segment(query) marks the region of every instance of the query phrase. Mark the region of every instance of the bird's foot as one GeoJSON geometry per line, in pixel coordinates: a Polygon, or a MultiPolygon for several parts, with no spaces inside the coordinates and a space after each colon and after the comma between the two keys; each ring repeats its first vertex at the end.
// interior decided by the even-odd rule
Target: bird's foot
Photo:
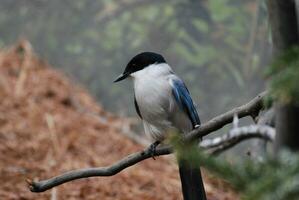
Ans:
{"type": "Polygon", "coordinates": [[[148,149],[151,156],[155,161],[156,147],[162,142],[158,141],[155,141],[157,142],[152,143],[149,147],[148,149]]]}

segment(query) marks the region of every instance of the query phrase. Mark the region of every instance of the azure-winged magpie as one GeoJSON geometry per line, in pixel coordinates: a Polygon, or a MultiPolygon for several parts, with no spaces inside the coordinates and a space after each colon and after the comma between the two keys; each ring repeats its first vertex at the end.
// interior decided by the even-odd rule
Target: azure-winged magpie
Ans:
{"type": "MultiPolygon", "coordinates": [[[[174,130],[184,133],[187,133],[200,125],[200,119],[189,92],[183,81],[175,74],[162,55],[152,52],[143,52],[132,58],[127,65],[124,71],[114,82],[120,81],[128,77],[132,78],[134,85],[134,101],[136,110],[138,114],[143,121],[145,132],[155,143],[153,144],[158,144],[166,138],[166,134],[174,130]]],[[[200,169],[194,167],[185,160],[178,160],[183,193],[183,195],[185,200],[205,200],[206,198],[202,179],[200,169]]]]}

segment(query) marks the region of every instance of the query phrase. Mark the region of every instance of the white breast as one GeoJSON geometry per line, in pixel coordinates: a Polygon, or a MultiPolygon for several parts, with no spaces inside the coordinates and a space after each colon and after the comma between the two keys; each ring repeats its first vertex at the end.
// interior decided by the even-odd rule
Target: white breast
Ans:
{"type": "Polygon", "coordinates": [[[188,128],[190,123],[186,116],[179,111],[175,101],[172,95],[172,89],[169,80],[171,76],[174,76],[172,71],[169,65],[165,64],[155,64],[143,69],[130,75],[133,77],[134,85],[135,96],[142,118],[143,118],[145,131],[152,139],[157,140],[163,140],[168,130],[172,128],[181,128],[175,126],[177,120],[178,120],[177,124],[188,123],[188,128]],[[180,116],[178,119],[176,116],[180,116]]]}

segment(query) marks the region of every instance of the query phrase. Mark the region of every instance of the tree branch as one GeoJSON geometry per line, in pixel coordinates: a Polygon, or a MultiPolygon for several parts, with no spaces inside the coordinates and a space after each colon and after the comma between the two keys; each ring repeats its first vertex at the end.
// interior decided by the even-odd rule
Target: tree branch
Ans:
{"type": "Polygon", "coordinates": [[[216,155],[226,150],[247,139],[258,138],[263,139],[267,141],[273,141],[275,137],[275,129],[269,126],[265,125],[250,125],[248,126],[241,127],[235,128],[233,128],[229,133],[222,136],[211,139],[207,139],[203,140],[200,144],[200,147],[206,149],[213,148],[208,152],[214,155],[216,155]]]}
{"type": "MultiPolygon", "coordinates": [[[[29,185],[29,189],[33,192],[41,192],[45,191],[54,187],[70,181],[83,178],[99,176],[112,176],[129,167],[144,160],[152,157],[152,154],[149,148],[145,149],[145,150],[131,154],[124,158],[107,167],[91,168],[82,169],[70,171],[58,176],[46,180],[35,182],[31,180],[26,180],[29,185]]],[[[167,146],[165,147],[157,148],[154,156],[166,155],[172,153],[172,148],[167,146]]]]}
{"type": "MultiPolygon", "coordinates": [[[[31,180],[26,180],[29,185],[29,189],[33,192],[42,192],[67,182],[78,179],[83,178],[98,176],[110,176],[114,175],[127,168],[141,161],[152,157],[151,153],[148,148],[142,151],[134,153],[118,161],[112,165],[107,167],[91,168],[84,169],[74,170],[52,178],[46,180],[35,182],[31,180]]],[[[259,112],[262,108],[262,99],[266,94],[266,92],[263,92],[246,104],[239,107],[233,109],[223,114],[216,117],[202,125],[198,128],[192,131],[185,136],[183,140],[191,141],[204,136],[223,127],[225,125],[232,122],[234,114],[236,114],[241,118],[247,116],[251,116],[255,117],[259,112]]],[[[155,152],[155,156],[165,155],[169,154],[173,152],[172,148],[169,146],[157,148],[155,152]]]]}
{"type": "Polygon", "coordinates": [[[220,129],[224,126],[232,122],[235,113],[239,118],[247,117],[245,116],[250,116],[253,118],[255,118],[263,107],[263,98],[267,93],[268,92],[264,91],[257,96],[246,104],[231,110],[212,119],[206,123],[205,123],[198,128],[192,131],[186,135],[186,140],[189,141],[205,136],[215,131],[220,129]]]}

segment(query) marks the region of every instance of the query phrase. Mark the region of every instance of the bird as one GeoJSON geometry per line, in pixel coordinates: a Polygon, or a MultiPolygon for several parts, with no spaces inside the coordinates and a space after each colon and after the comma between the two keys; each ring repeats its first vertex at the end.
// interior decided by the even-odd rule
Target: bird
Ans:
{"type": "MultiPolygon", "coordinates": [[[[200,119],[190,94],[183,80],[176,75],[173,70],[162,55],[154,52],[142,52],[133,57],[127,64],[123,73],[118,76],[114,82],[118,82],[128,78],[133,80],[134,94],[134,103],[137,114],[142,119],[145,133],[153,142],[151,148],[154,152],[156,147],[166,139],[169,133],[171,133],[173,130],[185,134],[200,126],[200,119]]],[[[206,197],[203,182],[201,175],[200,168],[192,166],[188,161],[180,160],[178,162],[184,200],[206,200],[206,197]]]]}

